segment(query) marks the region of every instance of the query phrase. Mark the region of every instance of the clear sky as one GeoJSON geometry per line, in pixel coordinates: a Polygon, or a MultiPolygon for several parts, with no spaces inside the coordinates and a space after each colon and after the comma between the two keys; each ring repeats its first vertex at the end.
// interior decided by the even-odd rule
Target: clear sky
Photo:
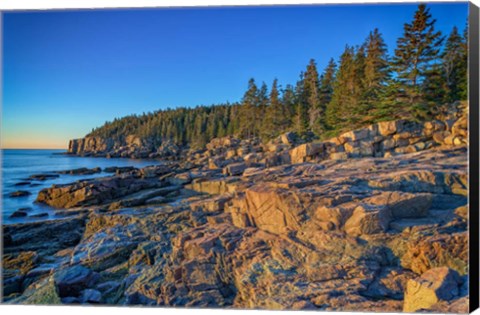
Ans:
{"type": "MultiPolygon", "coordinates": [[[[11,12],[3,14],[3,80],[1,140],[3,148],[66,148],[69,139],[82,137],[93,128],[102,125],[105,121],[130,114],[147,112],[168,107],[206,105],[228,101],[235,102],[241,98],[250,77],[270,85],[276,76],[282,85],[296,82],[300,73],[306,66],[310,58],[314,58],[321,72],[331,57],[338,59],[346,44],[353,45],[361,44],[371,30],[378,27],[392,53],[403,30],[403,24],[412,20],[416,5],[412,4],[333,5],[270,7],[163,9],[140,9],[63,11],[11,12]]],[[[468,3],[428,3],[438,29],[447,34],[456,26],[463,31],[468,13],[468,3]]]]}

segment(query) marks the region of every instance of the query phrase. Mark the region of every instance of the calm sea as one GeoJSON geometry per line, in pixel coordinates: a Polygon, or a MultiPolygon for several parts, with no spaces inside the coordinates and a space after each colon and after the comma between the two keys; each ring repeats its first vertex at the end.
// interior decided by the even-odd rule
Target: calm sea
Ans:
{"type": "Polygon", "coordinates": [[[10,223],[50,219],[55,218],[55,214],[52,208],[34,202],[39,191],[44,188],[49,187],[53,184],[61,184],[73,182],[82,179],[113,175],[105,172],[90,175],[60,175],[60,177],[43,181],[29,181],[28,177],[35,174],[41,174],[84,167],[88,168],[101,167],[103,171],[104,167],[117,166],[133,166],[138,168],[161,163],[158,161],[150,160],[116,159],[80,157],[74,157],[60,154],[66,152],[63,150],[26,150],[8,149],[1,150],[2,172],[1,185],[2,189],[1,204],[1,210],[3,223],[10,223]],[[48,213],[49,217],[37,218],[9,218],[12,213],[18,209],[27,207],[32,209],[28,212],[31,215],[43,213],[48,213]],[[19,190],[25,190],[31,192],[31,195],[25,197],[9,198],[9,193],[19,190]],[[31,182],[31,185],[21,186],[14,186],[18,183],[26,180],[31,182]]]}

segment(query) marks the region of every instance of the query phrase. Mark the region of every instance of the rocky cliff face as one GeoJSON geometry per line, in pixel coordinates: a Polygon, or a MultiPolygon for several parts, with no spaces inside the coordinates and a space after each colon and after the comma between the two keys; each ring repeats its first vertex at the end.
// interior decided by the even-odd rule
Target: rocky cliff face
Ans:
{"type": "Polygon", "coordinates": [[[337,137],[321,142],[304,143],[293,133],[287,133],[263,145],[258,139],[250,139],[242,140],[229,137],[214,139],[202,150],[191,150],[177,146],[169,140],[156,147],[151,139],[141,139],[132,135],[128,135],[123,139],[115,141],[98,137],[88,137],[70,141],[68,152],[72,154],[115,157],[152,158],[160,158],[172,160],[184,160],[196,162],[206,162],[212,165],[222,166],[229,164],[228,160],[263,163],[270,166],[291,163],[298,163],[315,160],[356,158],[363,157],[383,157],[426,150],[439,145],[449,145],[460,146],[468,144],[468,134],[467,130],[468,120],[467,103],[457,103],[443,107],[440,113],[433,121],[421,122],[401,120],[381,122],[359,129],[347,132],[337,137]]]}
{"type": "Polygon", "coordinates": [[[152,146],[147,141],[143,141],[137,137],[132,135],[128,135],[120,140],[106,139],[99,137],[88,137],[70,140],[68,149],[68,153],[83,156],[101,156],[124,157],[139,157],[137,158],[148,157],[152,146]],[[136,153],[139,156],[135,156],[136,153]]]}
{"type": "Polygon", "coordinates": [[[167,158],[178,154],[179,148],[170,141],[167,141],[158,147],[154,147],[152,139],[140,139],[139,137],[133,135],[129,135],[119,140],[106,139],[99,137],[88,137],[70,140],[67,153],[82,156],[115,157],[142,158],[167,158]]]}
{"type": "Polygon", "coordinates": [[[323,142],[300,144],[293,134],[286,134],[265,145],[254,139],[240,140],[232,138],[213,139],[204,150],[183,152],[176,161],[157,166],[120,171],[113,176],[53,186],[40,192],[36,201],[58,208],[63,218],[42,224],[30,223],[4,226],[4,284],[5,302],[12,303],[39,304],[101,303],[105,304],[314,310],[407,312],[426,311],[463,313],[468,311],[468,174],[466,113],[423,124],[401,121],[379,123],[323,142]]]}

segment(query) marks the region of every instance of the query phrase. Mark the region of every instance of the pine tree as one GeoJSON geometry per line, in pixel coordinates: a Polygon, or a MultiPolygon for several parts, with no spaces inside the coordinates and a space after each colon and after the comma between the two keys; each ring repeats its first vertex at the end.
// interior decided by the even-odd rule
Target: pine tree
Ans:
{"type": "Polygon", "coordinates": [[[296,113],[296,97],[294,87],[288,83],[282,93],[282,99],[281,101],[286,113],[284,119],[285,117],[285,130],[292,130],[294,126],[294,120],[296,113]]]}
{"type": "Polygon", "coordinates": [[[269,103],[268,92],[268,88],[264,81],[262,84],[259,90],[258,91],[256,101],[256,117],[257,122],[255,126],[255,135],[262,135],[263,133],[263,127],[268,104],[269,103]]]}
{"type": "Polygon", "coordinates": [[[279,95],[278,86],[278,82],[276,78],[273,82],[269,100],[269,104],[266,111],[265,115],[265,119],[262,130],[262,139],[267,140],[272,139],[276,137],[287,128],[286,121],[286,111],[284,105],[280,100],[279,95]]]}
{"type": "Polygon", "coordinates": [[[433,113],[437,111],[439,105],[443,102],[448,99],[448,89],[445,75],[443,65],[440,60],[433,63],[428,71],[425,79],[421,87],[423,95],[423,102],[428,111],[433,113]]]}
{"type": "Polygon", "coordinates": [[[373,118],[373,122],[382,121],[386,121],[399,119],[410,115],[407,109],[408,109],[403,102],[401,97],[399,97],[399,92],[397,92],[401,90],[401,83],[397,78],[391,77],[387,81],[380,100],[374,107],[373,118]]]}
{"type": "Polygon", "coordinates": [[[359,80],[358,75],[361,74],[358,67],[361,63],[360,58],[353,47],[346,46],[344,51],[340,58],[340,64],[336,75],[331,102],[328,104],[326,112],[327,125],[329,130],[340,130],[347,127],[354,127],[350,125],[356,123],[356,114],[360,89],[358,85],[359,80]]]}
{"type": "Polygon", "coordinates": [[[386,96],[386,90],[387,84],[390,79],[391,75],[387,52],[387,47],[378,29],[376,29],[370,33],[365,43],[366,51],[364,74],[364,80],[363,84],[364,88],[364,94],[362,98],[362,109],[365,115],[371,116],[371,123],[378,115],[377,111],[383,109],[383,103],[386,96]]]}
{"type": "Polygon", "coordinates": [[[253,78],[248,81],[248,88],[243,97],[242,102],[242,106],[240,112],[240,127],[239,134],[244,137],[251,137],[256,134],[257,116],[258,93],[258,89],[253,78]]]}
{"type": "Polygon", "coordinates": [[[445,80],[444,90],[445,88],[445,101],[450,102],[462,99],[466,99],[467,69],[467,52],[465,39],[458,33],[458,29],[454,27],[446,42],[444,51],[442,54],[443,76],[445,80]]]}
{"type": "Polygon", "coordinates": [[[303,72],[300,75],[300,80],[297,82],[295,90],[295,109],[294,128],[297,133],[302,136],[306,135],[309,127],[309,123],[308,102],[307,95],[305,91],[305,76],[303,72]]]}
{"type": "Polygon", "coordinates": [[[461,87],[459,93],[459,98],[462,100],[467,100],[468,98],[468,56],[469,50],[468,45],[469,41],[468,36],[469,33],[468,28],[468,20],[467,22],[464,29],[462,41],[461,46],[462,57],[463,59],[461,65],[461,71],[459,71],[459,76],[463,79],[460,81],[461,87]]]}
{"type": "Polygon", "coordinates": [[[354,67],[352,80],[351,103],[350,105],[351,109],[351,114],[347,117],[348,127],[356,128],[358,124],[366,115],[365,108],[361,105],[365,104],[364,98],[366,89],[364,85],[365,81],[366,51],[365,44],[356,49],[353,66],[354,67]]]}
{"type": "Polygon", "coordinates": [[[438,60],[443,39],[441,32],[435,30],[434,26],[436,21],[432,18],[428,8],[424,4],[420,4],[415,14],[413,22],[404,24],[404,33],[402,37],[398,39],[392,65],[397,74],[401,90],[398,96],[402,97],[411,114],[415,116],[423,116],[427,115],[429,109],[425,107],[425,96],[422,90],[423,83],[428,75],[432,70],[432,65],[438,60]]]}
{"type": "MultiPolygon", "coordinates": [[[[327,104],[331,101],[333,92],[333,87],[335,80],[336,67],[337,67],[335,62],[333,58],[331,58],[326,68],[322,74],[320,80],[320,93],[319,98],[320,106],[326,111],[327,104]]],[[[325,120],[323,116],[323,124],[325,124],[325,120]]]]}
{"type": "Polygon", "coordinates": [[[319,76],[316,65],[315,60],[311,59],[307,68],[303,82],[304,86],[303,87],[302,93],[304,93],[303,98],[306,102],[308,117],[308,125],[307,129],[316,133],[319,134],[324,130],[321,119],[324,113],[324,108],[321,107],[320,98],[320,87],[319,76]]]}

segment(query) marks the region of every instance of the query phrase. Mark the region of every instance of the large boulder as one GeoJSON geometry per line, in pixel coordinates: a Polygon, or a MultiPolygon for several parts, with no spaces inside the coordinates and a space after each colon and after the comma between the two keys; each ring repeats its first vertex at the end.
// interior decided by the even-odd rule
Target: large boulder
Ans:
{"type": "Polygon", "coordinates": [[[78,265],[66,268],[56,272],[54,275],[54,282],[58,293],[60,297],[78,297],[83,290],[93,285],[97,279],[96,274],[91,270],[85,267],[78,265]]]}
{"type": "Polygon", "coordinates": [[[430,270],[426,272],[419,278],[409,280],[406,287],[403,311],[406,312],[414,312],[420,310],[426,310],[440,301],[448,301],[458,296],[459,292],[460,277],[457,272],[446,267],[438,267],[430,270]]]}
{"type": "Polygon", "coordinates": [[[244,171],[247,167],[246,163],[234,163],[226,166],[223,170],[223,174],[231,176],[235,176],[242,175],[244,171]]]}
{"type": "Polygon", "coordinates": [[[379,122],[378,124],[378,128],[379,134],[383,136],[387,136],[392,135],[398,132],[401,132],[404,121],[400,120],[396,120],[398,121],[393,121],[379,122]]]}
{"type": "Polygon", "coordinates": [[[291,150],[290,149],[290,153],[291,163],[294,164],[306,162],[309,158],[312,158],[316,156],[322,152],[323,147],[323,143],[307,143],[298,146],[291,150]]]}
{"type": "Polygon", "coordinates": [[[368,127],[351,131],[344,133],[338,137],[344,139],[343,141],[349,142],[358,141],[364,140],[365,141],[369,138],[371,138],[376,135],[376,131],[374,127],[370,126],[368,127]]]}
{"type": "Polygon", "coordinates": [[[352,156],[373,156],[374,151],[373,144],[369,141],[352,141],[354,142],[349,142],[345,143],[344,147],[346,152],[352,156]]]}
{"type": "Polygon", "coordinates": [[[286,145],[293,145],[297,139],[298,138],[296,134],[292,132],[288,132],[284,134],[283,134],[279,137],[282,143],[286,145]]]}
{"type": "Polygon", "coordinates": [[[215,138],[211,140],[207,145],[206,143],[206,148],[209,150],[213,150],[221,148],[221,149],[232,148],[238,147],[240,140],[236,138],[229,136],[221,138],[215,138]]]}
{"type": "Polygon", "coordinates": [[[365,234],[375,234],[387,231],[392,220],[406,218],[421,218],[427,215],[432,202],[432,195],[423,193],[418,194],[398,192],[386,192],[362,200],[362,204],[355,208],[352,215],[345,224],[345,230],[349,235],[358,236],[365,234]]]}
{"type": "Polygon", "coordinates": [[[355,236],[359,236],[365,234],[375,234],[387,231],[390,223],[392,219],[391,213],[386,206],[372,205],[365,204],[357,207],[354,211],[352,215],[345,224],[345,232],[350,235],[355,236]]]}
{"type": "Polygon", "coordinates": [[[293,230],[298,230],[306,218],[304,208],[306,204],[299,200],[299,196],[292,192],[284,189],[280,189],[263,185],[257,185],[246,190],[244,198],[236,201],[235,205],[237,210],[232,212],[232,220],[241,227],[248,226],[250,223],[259,228],[275,234],[281,234],[293,230]]]}

